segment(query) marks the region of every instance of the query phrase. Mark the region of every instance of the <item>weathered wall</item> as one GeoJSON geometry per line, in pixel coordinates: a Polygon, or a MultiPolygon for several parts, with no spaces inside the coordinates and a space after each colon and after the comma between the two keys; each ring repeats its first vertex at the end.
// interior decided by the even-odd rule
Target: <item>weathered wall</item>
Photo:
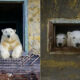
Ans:
{"type": "Polygon", "coordinates": [[[50,55],[47,51],[47,28],[48,20],[56,18],[60,18],[75,19],[80,19],[80,0],[41,0],[41,73],[42,79],[40,80],[80,80],[80,55],[67,55],[69,54],[65,55],[50,55]]]}
{"type": "Polygon", "coordinates": [[[28,0],[28,20],[29,34],[29,51],[33,49],[34,47],[34,52],[35,54],[40,53],[40,0],[28,0]]]}

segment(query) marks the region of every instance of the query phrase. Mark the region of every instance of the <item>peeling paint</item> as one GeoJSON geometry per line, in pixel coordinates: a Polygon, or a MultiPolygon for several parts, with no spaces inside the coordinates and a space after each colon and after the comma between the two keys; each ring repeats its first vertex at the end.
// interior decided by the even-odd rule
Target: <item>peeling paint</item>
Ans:
{"type": "Polygon", "coordinates": [[[36,55],[37,53],[40,54],[40,0],[28,0],[28,19],[29,21],[28,21],[28,25],[29,25],[29,50],[32,50],[35,47],[35,49],[34,52],[36,55]],[[36,44],[34,45],[34,44],[36,44]],[[36,52],[38,52],[36,53],[36,52]],[[36,41],[36,42],[35,42],[36,41]]]}

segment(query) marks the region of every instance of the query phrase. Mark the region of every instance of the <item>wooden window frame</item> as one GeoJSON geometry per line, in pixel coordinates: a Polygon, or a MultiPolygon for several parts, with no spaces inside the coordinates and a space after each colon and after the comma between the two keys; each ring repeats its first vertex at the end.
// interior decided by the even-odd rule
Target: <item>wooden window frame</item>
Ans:
{"type": "Polygon", "coordinates": [[[74,24],[72,25],[77,24],[79,25],[80,24],[80,20],[72,19],[66,19],[62,18],[60,19],[55,19],[49,20],[48,29],[48,50],[50,54],[73,54],[77,53],[75,54],[79,53],[80,55],[79,51],[80,53],[80,47],[79,49],[70,47],[56,48],[58,47],[54,46],[56,44],[56,40],[55,35],[56,37],[55,32],[55,27],[57,27],[53,24],[74,24]]]}

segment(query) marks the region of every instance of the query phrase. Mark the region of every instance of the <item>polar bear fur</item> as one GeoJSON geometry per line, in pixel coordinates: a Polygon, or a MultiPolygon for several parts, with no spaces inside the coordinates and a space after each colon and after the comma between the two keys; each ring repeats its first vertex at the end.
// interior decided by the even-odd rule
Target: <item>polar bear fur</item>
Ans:
{"type": "Polygon", "coordinates": [[[67,46],[71,47],[80,48],[80,31],[76,30],[77,31],[67,32],[67,46]]]}
{"type": "Polygon", "coordinates": [[[59,33],[61,34],[57,34],[56,39],[56,43],[57,47],[64,47],[66,45],[67,39],[65,34],[59,33]]]}
{"type": "Polygon", "coordinates": [[[16,34],[16,30],[14,30],[11,28],[5,28],[7,29],[3,29],[2,32],[1,43],[0,48],[1,46],[1,57],[4,59],[6,59],[10,57],[10,51],[12,51],[12,53],[11,57],[14,58],[19,58],[21,56],[22,52],[22,46],[19,39],[18,35],[16,34]]]}

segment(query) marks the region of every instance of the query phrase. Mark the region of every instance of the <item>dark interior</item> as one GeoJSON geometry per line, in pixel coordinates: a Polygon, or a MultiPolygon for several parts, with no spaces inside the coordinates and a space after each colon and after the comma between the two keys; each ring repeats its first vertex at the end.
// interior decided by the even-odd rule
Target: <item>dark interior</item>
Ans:
{"type": "Polygon", "coordinates": [[[80,30],[80,24],[54,24],[55,28],[55,30],[56,34],[61,33],[65,33],[65,34],[70,31],[79,30],[80,30]]]}
{"type": "MultiPolygon", "coordinates": [[[[70,32],[75,30],[80,30],[80,24],[53,24],[54,28],[55,35],[54,36],[56,36],[56,34],[62,33],[67,35],[67,32],[70,32]]],[[[54,43],[54,48],[57,45],[54,43]]],[[[55,38],[56,39],[56,38],[55,38]]],[[[55,40],[56,41],[56,40],[55,40]]],[[[66,46],[67,46],[67,45],[66,46]]]]}
{"type": "Polygon", "coordinates": [[[10,28],[16,29],[18,35],[20,39],[22,44],[23,44],[23,10],[22,3],[0,3],[0,40],[1,38],[1,34],[2,36],[1,29],[10,28]]]}

